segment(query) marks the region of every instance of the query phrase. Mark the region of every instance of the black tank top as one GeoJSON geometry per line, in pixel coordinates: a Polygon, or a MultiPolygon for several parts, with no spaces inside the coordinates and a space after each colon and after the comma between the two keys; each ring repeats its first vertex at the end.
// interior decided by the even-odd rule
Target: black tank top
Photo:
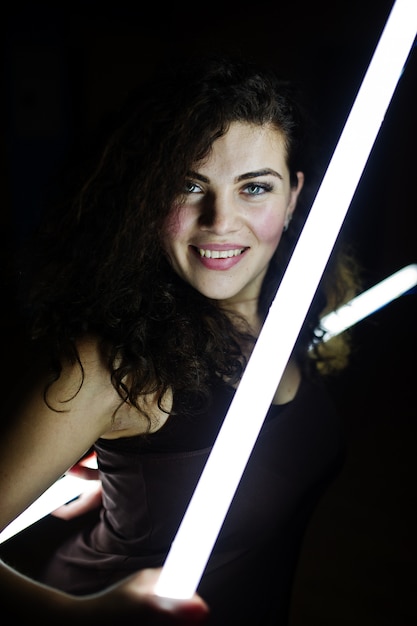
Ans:
{"type": "MultiPolygon", "coordinates": [[[[344,448],[339,419],[323,386],[303,380],[294,400],[284,405],[272,405],[268,413],[202,578],[198,591],[211,607],[211,624],[220,626],[249,623],[253,626],[268,624],[281,625],[286,623],[291,586],[301,541],[306,525],[318,499],[341,466],[344,448]]],[[[103,487],[103,509],[97,524],[72,538],[60,549],[50,564],[43,581],[71,593],[84,594],[100,590],[139,569],[162,565],[177,530],[233,396],[233,388],[219,383],[216,388],[213,401],[208,409],[193,416],[176,414],[169,417],[164,426],[155,434],[110,440],[100,439],[95,446],[103,487]]],[[[236,432],[236,446],[240,438],[236,432]]]]}

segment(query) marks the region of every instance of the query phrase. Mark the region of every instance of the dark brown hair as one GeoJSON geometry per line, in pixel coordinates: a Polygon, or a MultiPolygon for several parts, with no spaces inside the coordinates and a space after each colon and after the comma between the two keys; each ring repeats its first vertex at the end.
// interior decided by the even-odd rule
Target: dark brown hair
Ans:
{"type": "MultiPolygon", "coordinates": [[[[246,363],[241,351],[242,341],[250,340],[240,325],[234,324],[216,305],[181,280],[172,270],[161,247],[160,234],[175,199],[182,192],[187,174],[195,163],[207,155],[213,143],[235,121],[274,125],[285,136],[288,165],[293,185],[296,171],[304,171],[308,178],[310,157],[303,111],[293,87],[269,68],[261,68],[242,59],[210,58],[196,60],[163,70],[138,88],[113,120],[112,129],[78,191],[45,220],[31,255],[30,291],[27,310],[33,339],[50,351],[58,377],[62,358],[78,359],[76,340],[86,333],[99,337],[114,384],[124,398],[135,404],[142,393],[156,392],[160,399],[168,388],[186,397],[190,410],[207,397],[210,377],[218,375],[237,381],[246,363]],[[127,379],[131,382],[127,388],[122,381],[127,379]]],[[[348,352],[346,340],[334,348],[308,350],[316,335],[321,310],[335,307],[353,294],[356,286],[355,267],[349,256],[341,255],[332,259],[315,298],[296,347],[296,357],[305,370],[327,372],[345,365],[348,352]]],[[[283,236],[265,279],[259,305],[264,316],[277,289],[309,208],[308,194],[303,194],[289,230],[283,236]]]]}

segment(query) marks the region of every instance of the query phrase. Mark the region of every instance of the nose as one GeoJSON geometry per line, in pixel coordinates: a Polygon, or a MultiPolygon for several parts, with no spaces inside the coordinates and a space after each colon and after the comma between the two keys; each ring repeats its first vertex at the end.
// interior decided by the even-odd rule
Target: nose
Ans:
{"type": "Polygon", "coordinates": [[[238,230],[241,222],[241,218],[236,200],[232,194],[213,194],[206,196],[204,205],[200,217],[200,225],[202,229],[212,232],[218,235],[226,234],[238,230]]]}

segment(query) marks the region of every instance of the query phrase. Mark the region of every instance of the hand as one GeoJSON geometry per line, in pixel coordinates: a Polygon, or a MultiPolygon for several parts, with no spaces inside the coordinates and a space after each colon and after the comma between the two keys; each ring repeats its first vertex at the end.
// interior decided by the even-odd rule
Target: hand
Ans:
{"type": "Polygon", "coordinates": [[[79,605],[81,615],[76,617],[79,625],[88,616],[89,624],[91,616],[103,626],[108,625],[113,626],[116,621],[122,623],[123,619],[134,618],[143,626],[165,626],[204,624],[207,620],[209,611],[208,607],[201,597],[196,594],[188,600],[176,600],[157,596],[154,591],[161,569],[145,569],[131,576],[122,582],[101,593],[81,601],[79,605]],[[88,610],[86,610],[85,602],[88,606],[88,610]]]}
{"type": "Polygon", "coordinates": [[[141,626],[194,626],[205,624],[209,614],[208,606],[196,593],[188,600],[176,600],[157,596],[154,591],[161,569],[148,569],[137,572],[124,580],[101,592],[85,596],[73,596],[46,586],[39,584],[17,572],[7,564],[0,561],[0,586],[2,590],[2,625],[9,626],[22,622],[26,623],[28,613],[34,618],[41,619],[64,626],[90,626],[95,622],[103,626],[112,626],[129,620],[141,626]]]}
{"type": "Polygon", "coordinates": [[[102,487],[99,478],[98,469],[87,464],[91,461],[91,456],[75,464],[67,473],[82,479],[92,481],[98,482],[94,487],[89,487],[86,491],[82,493],[75,499],[59,507],[50,513],[53,516],[65,520],[69,520],[82,515],[92,510],[101,506],[102,502],[102,487]]]}
{"type": "Polygon", "coordinates": [[[102,487],[100,481],[96,487],[80,494],[76,499],[71,501],[66,504],[62,505],[50,513],[53,516],[67,521],[87,513],[92,510],[101,506],[102,500],[102,487]]]}

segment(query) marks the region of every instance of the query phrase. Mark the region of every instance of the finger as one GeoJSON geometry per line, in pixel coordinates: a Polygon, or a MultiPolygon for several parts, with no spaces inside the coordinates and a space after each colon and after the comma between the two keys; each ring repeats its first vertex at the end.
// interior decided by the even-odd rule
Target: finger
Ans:
{"type": "Polygon", "coordinates": [[[80,464],[82,463],[77,463],[68,470],[67,473],[86,480],[99,480],[99,472],[97,468],[93,468],[80,464]]]}
{"type": "Polygon", "coordinates": [[[160,575],[161,568],[157,569],[146,569],[139,572],[131,577],[128,582],[129,589],[132,593],[141,595],[149,605],[154,607],[160,613],[181,616],[188,619],[194,620],[205,619],[208,613],[208,606],[200,596],[195,592],[191,598],[182,600],[178,599],[167,598],[157,595],[154,591],[160,575]]]}

